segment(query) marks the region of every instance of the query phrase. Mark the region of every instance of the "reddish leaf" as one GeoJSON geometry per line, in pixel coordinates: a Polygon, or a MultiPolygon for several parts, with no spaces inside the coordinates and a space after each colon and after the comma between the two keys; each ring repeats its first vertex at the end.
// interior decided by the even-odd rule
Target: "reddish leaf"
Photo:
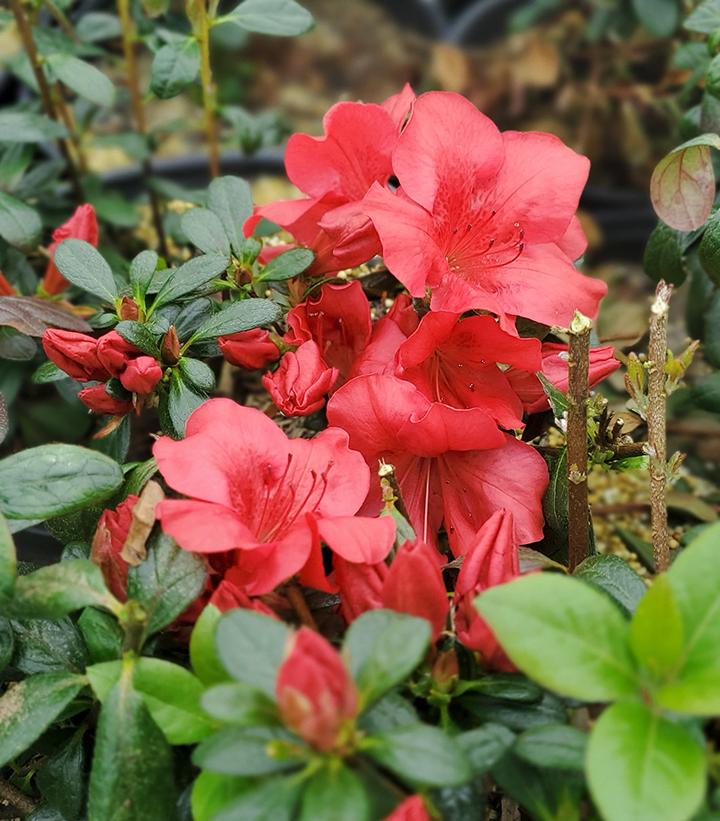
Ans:
{"type": "Polygon", "coordinates": [[[41,337],[46,329],[54,327],[83,332],[90,332],[91,328],[86,321],[54,303],[39,298],[23,296],[0,296],[0,326],[10,326],[22,333],[30,336],[41,337]]]}

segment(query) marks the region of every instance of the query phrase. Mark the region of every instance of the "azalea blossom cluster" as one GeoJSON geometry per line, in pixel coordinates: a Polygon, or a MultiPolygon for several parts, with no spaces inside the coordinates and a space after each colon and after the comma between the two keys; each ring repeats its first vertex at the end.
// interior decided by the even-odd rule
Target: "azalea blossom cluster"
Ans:
{"type": "MultiPolygon", "coordinates": [[[[305,416],[325,410],[328,426],[312,439],[289,438],[267,414],[226,399],[209,399],[190,416],[183,440],[159,438],[152,449],[160,474],[176,496],[157,503],[156,517],[182,548],[205,555],[211,572],[207,597],[221,609],[246,606],[270,614],[291,583],[340,596],[339,610],[347,623],[369,609],[383,607],[427,618],[436,639],[449,630],[488,667],[506,671],[513,667],[471,603],[480,591],[519,575],[519,547],[543,539],[542,499],[549,478],[544,458],[519,436],[529,415],[549,408],[539,374],[562,391],[567,388],[567,346],[519,334],[518,317],[549,327],[568,327],[576,309],[594,318],[606,285],[581,274],[572,263],[586,248],[576,212],[589,162],[549,134],[503,132],[460,95],[438,92],[415,96],[408,87],[383,104],[339,103],[325,115],[323,138],[294,134],[287,147],[287,175],[307,196],[259,207],[244,227],[249,237],[262,216],[274,222],[315,255],[313,265],[287,290],[290,301],[283,332],[255,329],[218,340],[227,361],[250,370],[266,370],[261,380],[276,408],[286,416],[305,416]],[[380,255],[399,284],[379,303],[369,301],[361,280],[346,273],[380,255]],[[403,540],[397,535],[395,502],[407,518],[415,537],[403,540]],[[448,562],[461,568],[449,589],[448,562]]],[[[76,378],[101,381],[109,373],[132,393],[152,389],[152,377],[141,385],[134,380],[141,358],[107,334],[81,356],[69,355],[67,333],[45,341],[49,357],[76,378]]],[[[104,515],[105,541],[97,556],[119,597],[125,584],[120,553],[135,498],[104,515]]],[[[594,385],[620,366],[608,346],[591,351],[590,380],[594,385]]],[[[343,690],[343,715],[352,713],[352,694],[343,690]]],[[[266,257],[288,249],[286,245],[265,246],[266,257]]]]}

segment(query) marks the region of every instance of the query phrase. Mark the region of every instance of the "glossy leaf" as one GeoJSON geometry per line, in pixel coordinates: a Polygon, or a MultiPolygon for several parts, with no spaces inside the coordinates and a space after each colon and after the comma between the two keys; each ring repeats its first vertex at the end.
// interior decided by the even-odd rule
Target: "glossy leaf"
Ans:
{"type": "Polygon", "coordinates": [[[226,303],[201,326],[193,335],[193,340],[198,341],[252,329],[281,319],[282,313],[280,308],[274,303],[267,299],[246,299],[226,303]]]}
{"type": "Polygon", "coordinates": [[[549,768],[583,771],[588,735],[575,727],[563,724],[533,727],[526,730],[517,740],[514,747],[515,754],[529,763],[541,768],[549,768]]]}
{"type": "Polygon", "coordinates": [[[715,285],[720,285],[720,213],[715,213],[708,221],[698,248],[698,257],[704,271],[715,285]]]}
{"type": "Polygon", "coordinates": [[[130,262],[129,276],[131,284],[135,292],[144,296],[157,268],[159,260],[158,254],[151,250],[143,250],[130,262]]]}
{"type": "Polygon", "coordinates": [[[82,672],[85,668],[87,661],[86,649],[79,631],[71,619],[66,617],[57,620],[33,619],[12,622],[15,641],[15,650],[12,662],[13,667],[28,675],[60,671],[82,672]]]}
{"type": "Polygon", "coordinates": [[[227,258],[221,255],[213,254],[208,254],[202,256],[194,257],[170,273],[167,279],[161,287],[156,296],[154,305],[159,306],[176,300],[192,292],[224,272],[228,264],[227,258]]]}
{"type": "Polygon", "coordinates": [[[332,762],[332,764],[323,768],[309,779],[304,789],[298,821],[368,821],[370,814],[369,800],[364,785],[353,771],[340,762],[332,762]]]}
{"type": "Polygon", "coordinates": [[[586,559],[576,569],[574,575],[584,581],[605,592],[610,596],[628,613],[634,612],[639,602],[646,592],[647,587],[635,571],[620,557],[614,554],[597,554],[586,559]]]}
{"type": "Polygon", "coordinates": [[[62,746],[46,759],[37,776],[37,783],[44,800],[69,821],[75,821],[80,817],[85,795],[85,757],[81,731],[75,734],[62,746]]]}
{"type": "Polygon", "coordinates": [[[191,665],[194,672],[203,683],[207,685],[227,681],[228,675],[220,660],[216,646],[215,631],[222,614],[214,604],[207,604],[195,623],[191,634],[189,648],[191,665]]]}
{"type": "Polygon", "coordinates": [[[514,744],[516,736],[512,731],[503,725],[487,722],[482,726],[460,734],[456,738],[457,742],[464,751],[471,765],[474,775],[482,775],[490,770],[514,744]]]}
{"type": "Polygon", "coordinates": [[[272,756],[273,742],[292,740],[285,730],[265,727],[239,728],[231,727],[222,729],[200,743],[193,753],[193,763],[202,768],[213,772],[231,775],[250,776],[261,776],[286,770],[297,768],[301,761],[300,757],[272,756]]]}
{"type": "Polygon", "coordinates": [[[8,597],[12,594],[15,584],[17,559],[14,542],[6,521],[0,513],[0,602],[3,597],[8,597]]]}
{"type": "Polygon", "coordinates": [[[215,374],[211,367],[201,360],[188,357],[183,357],[178,364],[178,368],[183,381],[198,391],[206,393],[214,389],[215,385],[215,374]]]}
{"type": "Polygon", "coordinates": [[[304,248],[295,248],[274,257],[265,267],[255,281],[283,281],[299,275],[309,267],[314,260],[314,254],[311,250],[304,248]]]}
{"type": "Polygon", "coordinates": [[[683,252],[680,242],[679,233],[662,222],[658,223],[649,236],[644,252],[643,265],[646,274],[655,282],[662,280],[678,286],[685,281],[687,274],[683,260],[683,252]]]}

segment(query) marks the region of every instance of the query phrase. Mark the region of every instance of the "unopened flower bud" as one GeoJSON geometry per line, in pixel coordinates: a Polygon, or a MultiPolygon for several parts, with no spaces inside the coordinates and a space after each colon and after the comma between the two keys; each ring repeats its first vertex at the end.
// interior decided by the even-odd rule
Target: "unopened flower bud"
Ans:
{"type": "Polygon", "coordinates": [[[175,327],[171,325],[163,338],[161,345],[161,357],[163,362],[170,366],[174,366],[178,363],[180,356],[180,344],[175,327]]]}
{"type": "Polygon", "coordinates": [[[155,387],[162,377],[162,369],[155,359],[149,356],[141,356],[130,361],[120,377],[120,382],[126,390],[143,395],[152,393],[155,387]]]}
{"type": "Polygon", "coordinates": [[[123,296],[118,311],[118,315],[121,320],[137,320],[139,316],[139,308],[135,301],[130,296],[123,296]]]}
{"type": "Polygon", "coordinates": [[[304,343],[294,352],[290,351],[284,355],[279,367],[274,373],[267,372],[262,379],[263,384],[282,413],[288,416],[306,416],[320,409],[324,404],[326,395],[337,381],[340,372],[335,368],[329,368],[323,359],[315,342],[309,341],[304,343]]]}
{"type": "Polygon", "coordinates": [[[129,413],[132,409],[132,403],[128,400],[121,400],[110,396],[107,392],[104,385],[97,385],[81,390],[78,394],[78,398],[91,410],[97,413],[116,415],[123,415],[129,413]]]}
{"type": "Polygon", "coordinates": [[[106,381],[110,374],[100,361],[97,351],[98,343],[94,338],[86,334],[58,329],[49,329],[44,332],[42,339],[43,349],[50,360],[73,379],[80,381],[106,381]]]}

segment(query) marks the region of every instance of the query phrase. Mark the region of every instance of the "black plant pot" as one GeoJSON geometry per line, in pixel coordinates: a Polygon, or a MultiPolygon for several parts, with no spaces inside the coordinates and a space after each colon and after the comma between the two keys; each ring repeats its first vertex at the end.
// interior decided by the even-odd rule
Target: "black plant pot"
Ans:
{"type": "Polygon", "coordinates": [[[443,38],[447,25],[447,21],[440,0],[377,0],[403,27],[412,29],[429,38],[438,39],[443,38]]]}

